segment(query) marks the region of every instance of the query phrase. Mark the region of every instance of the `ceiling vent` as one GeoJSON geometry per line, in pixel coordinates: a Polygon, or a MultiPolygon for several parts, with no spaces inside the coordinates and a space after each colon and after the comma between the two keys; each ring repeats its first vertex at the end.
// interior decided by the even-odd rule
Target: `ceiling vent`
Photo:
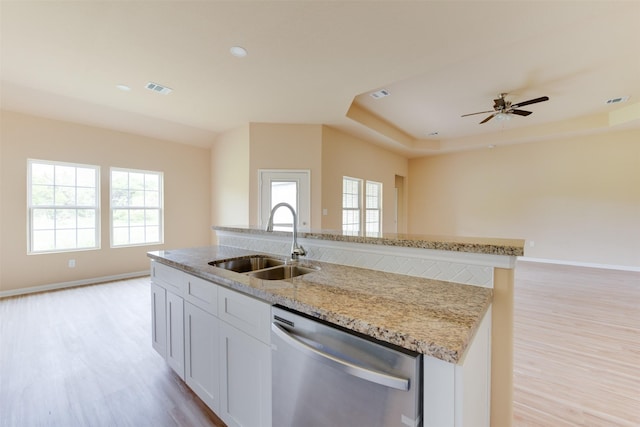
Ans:
{"type": "Polygon", "coordinates": [[[374,98],[375,99],[379,99],[390,95],[390,92],[385,89],[384,89],[377,91],[370,94],[370,96],[374,98]]]}
{"type": "Polygon", "coordinates": [[[629,96],[627,96],[623,97],[613,98],[606,101],[607,104],[613,104],[625,102],[629,99],[629,96]]]}
{"type": "Polygon", "coordinates": [[[166,95],[172,92],[172,89],[165,86],[160,85],[156,83],[150,82],[148,82],[145,87],[147,89],[160,94],[166,95]]]}

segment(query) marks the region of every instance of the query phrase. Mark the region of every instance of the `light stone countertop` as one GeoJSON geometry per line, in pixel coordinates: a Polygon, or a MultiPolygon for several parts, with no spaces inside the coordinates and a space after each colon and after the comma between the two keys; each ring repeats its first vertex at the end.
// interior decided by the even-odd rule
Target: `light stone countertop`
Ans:
{"type": "MultiPolygon", "coordinates": [[[[371,244],[377,245],[426,249],[511,256],[524,256],[524,240],[517,239],[467,237],[384,233],[377,237],[345,235],[338,231],[323,231],[298,231],[298,238],[371,244]]],[[[269,235],[286,236],[290,238],[291,232],[284,232],[280,231],[268,232],[259,227],[249,226],[213,226],[212,229],[216,231],[224,231],[257,235],[269,235]]]]}
{"type": "Polygon", "coordinates": [[[256,252],[222,246],[207,247],[148,252],[148,256],[152,259],[194,275],[258,298],[272,304],[278,304],[289,308],[389,343],[452,363],[459,363],[492,299],[492,289],[408,276],[314,261],[299,264],[321,267],[318,271],[286,280],[263,280],[208,265],[209,262],[250,255],[256,252]]]}

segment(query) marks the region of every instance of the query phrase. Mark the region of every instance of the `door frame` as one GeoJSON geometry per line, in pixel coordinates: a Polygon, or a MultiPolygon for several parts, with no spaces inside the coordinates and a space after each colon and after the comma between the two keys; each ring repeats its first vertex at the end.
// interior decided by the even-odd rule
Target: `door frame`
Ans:
{"type": "MultiPolygon", "coordinates": [[[[263,192],[263,183],[266,177],[269,182],[271,182],[271,178],[267,176],[268,174],[279,175],[284,179],[290,178],[293,181],[298,181],[298,192],[297,197],[298,213],[298,230],[309,230],[311,226],[311,169],[258,169],[258,222],[261,227],[265,227],[268,221],[269,213],[263,214],[264,210],[262,205],[264,197],[263,192]],[[306,198],[301,190],[306,185],[306,198]]],[[[266,211],[270,212],[270,208],[266,211]]]]}

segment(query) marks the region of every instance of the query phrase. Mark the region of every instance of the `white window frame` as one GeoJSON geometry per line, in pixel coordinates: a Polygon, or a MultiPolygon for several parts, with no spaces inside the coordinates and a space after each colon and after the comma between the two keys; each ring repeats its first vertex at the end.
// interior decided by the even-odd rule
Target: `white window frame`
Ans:
{"type": "MultiPolygon", "coordinates": [[[[346,235],[380,237],[382,230],[382,205],[383,184],[380,182],[351,177],[347,176],[343,176],[343,186],[342,195],[343,199],[342,206],[342,232],[346,235]],[[345,185],[348,180],[357,185],[357,206],[353,207],[349,207],[345,206],[345,185]],[[369,191],[369,184],[375,185],[378,191],[375,199],[378,203],[377,206],[370,207],[368,203],[373,195],[369,191]],[[345,224],[345,215],[348,211],[354,213],[357,220],[357,229],[353,229],[353,223],[345,224]],[[371,212],[377,212],[378,221],[374,222],[370,221],[371,212]],[[375,230],[372,224],[375,224],[375,230]]],[[[347,193],[351,195],[354,193],[347,193]]]]}
{"type": "Polygon", "coordinates": [[[379,237],[382,231],[382,203],[383,183],[374,181],[368,180],[365,182],[364,207],[364,216],[363,221],[365,233],[366,236],[379,237]],[[370,221],[370,215],[373,211],[377,213],[377,221],[370,221]],[[375,186],[377,194],[372,194],[369,190],[370,185],[375,186]],[[375,197],[378,206],[370,206],[370,201],[375,197]]]}
{"type": "Polygon", "coordinates": [[[93,165],[34,159],[27,159],[27,255],[38,254],[100,250],[100,166],[93,165]],[[33,168],[35,164],[53,168],[53,175],[48,183],[34,183],[33,168]],[[51,187],[52,193],[51,203],[34,204],[34,190],[40,187],[51,187]],[[78,169],[90,169],[94,171],[94,177],[93,186],[78,186],[78,169]],[[53,233],[53,246],[45,249],[37,249],[37,233],[46,231],[53,233]],[[82,230],[94,230],[93,245],[82,247],[80,234],[82,230]],[[40,221],[50,222],[49,228],[38,228],[37,211],[49,210],[49,219],[40,221]],[[75,242],[74,246],[62,246],[61,242],[63,232],[73,231],[75,242]],[[86,221],[83,225],[79,224],[80,211],[93,211],[93,222],[91,227],[86,221]],[[78,197],[81,190],[91,193],[93,189],[93,203],[79,203],[78,197]],[[68,224],[59,224],[63,221],[58,216],[59,211],[72,211],[75,210],[75,216],[67,217],[68,224]],[[63,168],[74,168],[73,177],[73,184],[64,181],[63,168]],[[63,200],[65,194],[67,198],[72,192],[73,202],[63,200]]]}
{"type": "Polygon", "coordinates": [[[163,172],[127,168],[111,167],[109,176],[110,186],[110,248],[117,248],[156,245],[164,243],[164,176],[163,172]],[[145,185],[143,189],[136,190],[131,188],[131,174],[143,174],[146,181],[147,176],[155,176],[158,178],[157,199],[157,206],[147,204],[153,201],[153,197],[146,197],[152,195],[155,191],[148,190],[145,185]],[[128,173],[126,188],[115,188],[113,184],[114,180],[114,172],[128,173]],[[127,197],[127,204],[114,204],[114,195],[117,190],[126,190],[128,194],[127,197]],[[131,226],[131,215],[132,211],[144,211],[142,225],[131,226]],[[121,230],[127,229],[127,243],[116,243],[116,229],[121,230]],[[143,231],[144,237],[143,241],[134,240],[132,244],[132,228],[144,229],[143,231]],[[157,224],[147,225],[147,215],[148,211],[153,211],[157,212],[157,224]],[[142,203],[136,204],[132,204],[132,191],[142,192],[142,203]],[[157,239],[151,239],[147,237],[148,227],[158,227],[157,239]],[[126,227],[122,222],[115,226],[115,221],[123,221],[116,218],[120,215],[118,211],[127,211],[126,227]]]}
{"type": "Polygon", "coordinates": [[[342,197],[342,230],[343,234],[357,236],[362,234],[362,194],[363,180],[358,178],[343,176],[342,197]],[[357,191],[357,197],[354,199],[358,206],[351,206],[347,207],[345,204],[345,197],[352,199],[353,192],[345,193],[345,187],[347,182],[350,182],[356,185],[357,191]],[[347,225],[345,222],[345,216],[347,213],[351,213],[350,218],[357,218],[357,229],[352,229],[354,223],[349,222],[347,225]]]}

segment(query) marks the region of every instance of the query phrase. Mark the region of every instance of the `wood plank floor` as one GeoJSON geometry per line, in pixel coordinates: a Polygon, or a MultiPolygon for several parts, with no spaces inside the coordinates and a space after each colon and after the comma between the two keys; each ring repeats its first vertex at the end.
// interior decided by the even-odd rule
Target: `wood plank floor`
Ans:
{"type": "MultiPolygon", "coordinates": [[[[195,396],[152,349],[150,343],[149,279],[141,278],[0,300],[0,426],[136,426],[223,426],[222,422],[195,396]]],[[[640,426],[640,273],[634,273],[519,262],[516,270],[515,313],[514,426],[558,426],[640,426]]]]}
{"type": "Polygon", "coordinates": [[[222,422],[191,392],[151,347],[149,278],[148,277],[0,300],[0,427],[58,426],[62,427],[91,426],[171,427],[176,426],[225,426],[222,422]]]}
{"type": "Polygon", "coordinates": [[[623,426],[640,427],[640,273],[519,262],[516,268],[515,283],[514,338],[514,426],[623,426]]]}

